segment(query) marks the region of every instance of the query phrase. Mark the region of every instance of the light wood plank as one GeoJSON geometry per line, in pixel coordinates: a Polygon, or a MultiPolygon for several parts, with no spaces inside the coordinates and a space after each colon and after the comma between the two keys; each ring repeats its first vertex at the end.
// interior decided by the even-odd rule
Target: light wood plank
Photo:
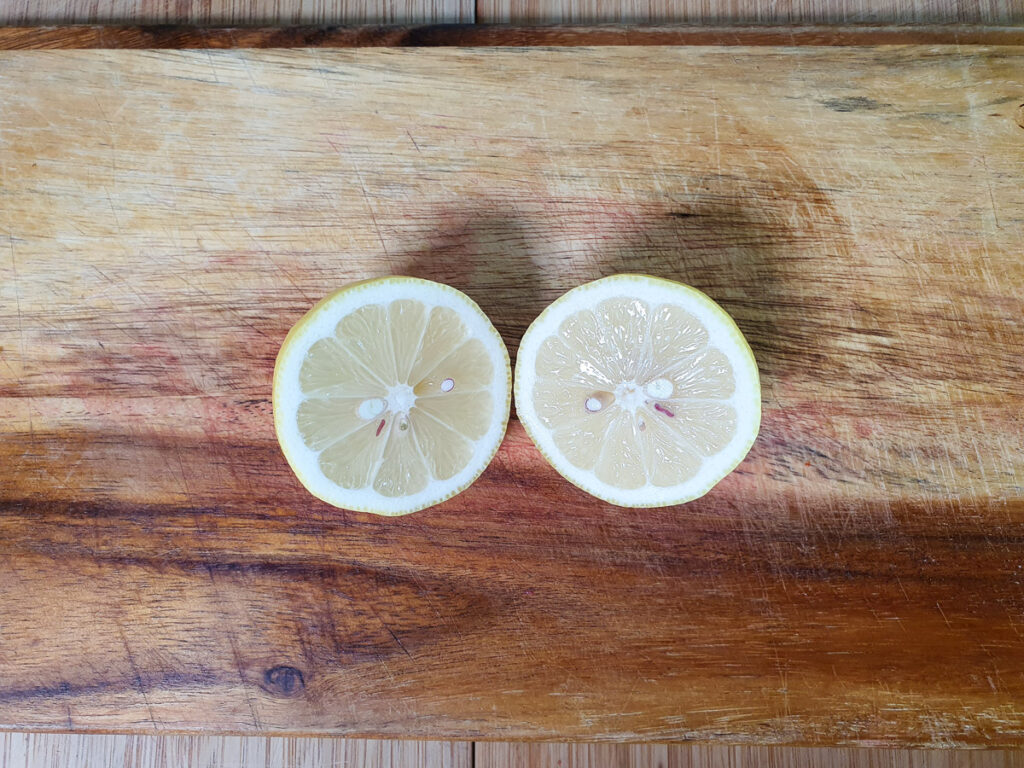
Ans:
{"type": "Polygon", "coordinates": [[[188,735],[116,735],[17,733],[0,733],[0,764],[6,768],[235,768],[466,768],[688,768],[1022,768],[1024,755],[1021,751],[933,750],[907,750],[851,748],[810,748],[691,745],[475,743],[317,738],[313,737],[251,737],[188,735]]]}
{"type": "Polygon", "coordinates": [[[330,24],[345,23],[478,23],[731,23],[842,23],[865,22],[888,23],[1015,23],[1024,19],[1024,4],[1019,0],[783,0],[731,0],[722,4],[711,0],[631,0],[623,3],[616,0],[476,0],[338,0],[43,0],[0,0],[0,23],[31,24],[60,23],[330,24]]]}
{"type": "Polygon", "coordinates": [[[477,23],[679,23],[852,23],[863,22],[886,23],[1015,23],[1024,20],[1024,4],[1019,0],[730,0],[721,3],[716,0],[561,0],[557,2],[542,0],[477,0],[477,23]]]}
{"type": "Polygon", "coordinates": [[[916,750],[894,749],[762,747],[742,746],[686,745],[476,743],[475,748],[475,768],[1021,768],[1024,764],[1024,753],[1017,751],[916,750]]]}
{"type": "Polygon", "coordinates": [[[0,733],[0,766],[8,768],[191,768],[469,768],[472,764],[472,744],[468,742],[345,739],[175,735],[107,735],[20,733],[0,733]]]}
{"type": "Polygon", "coordinates": [[[115,23],[154,24],[236,24],[240,25],[347,24],[472,23],[475,17],[473,0],[43,0],[0,0],[0,24],[115,23]]]}

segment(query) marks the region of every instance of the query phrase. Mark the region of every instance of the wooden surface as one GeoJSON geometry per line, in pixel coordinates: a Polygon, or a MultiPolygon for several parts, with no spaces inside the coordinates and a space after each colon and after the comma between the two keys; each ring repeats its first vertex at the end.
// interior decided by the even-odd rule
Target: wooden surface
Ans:
{"type": "Polygon", "coordinates": [[[941,750],[875,750],[856,748],[817,748],[684,745],[492,743],[482,742],[475,745],[475,768],[1017,768],[1024,765],[1024,755],[1019,752],[992,750],[985,751],[941,750]]]}
{"type": "Polygon", "coordinates": [[[1024,765],[1024,756],[1019,752],[992,750],[983,751],[769,747],[704,745],[554,744],[385,741],[352,739],[170,735],[163,736],[0,733],[0,764],[14,768],[190,768],[454,768],[674,768],[1019,768],[1024,765]]]}
{"type": "Polygon", "coordinates": [[[978,23],[999,24],[1024,22],[1024,3],[1020,0],[782,0],[727,0],[558,0],[331,0],[0,0],[0,24],[98,23],[303,24],[450,22],[508,23],[717,23],[732,22],[755,23],[978,23]]]}
{"type": "Polygon", "coordinates": [[[0,733],[0,764],[8,768],[180,768],[377,768],[470,768],[473,764],[473,744],[466,742],[423,742],[400,740],[371,740],[324,738],[286,738],[182,735],[167,736],[0,733]]]}
{"type": "Polygon", "coordinates": [[[712,23],[735,22],[768,24],[817,23],[847,24],[856,23],[1018,23],[1024,20],[1024,3],[1017,0],[649,0],[478,0],[476,7],[477,20],[484,23],[559,23],[582,24],[607,23],[712,23]]]}
{"type": "Polygon", "coordinates": [[[69,25],[49,27],[0,27],[0,50],[171,49],[425,47],[571,47],[594,46],[792,46],[971,45],[1024,45],[1024,26],[949,25],[905,26],[868,25],[841,27],[822,25],[794,26],[651,26],[647,27],[611,26],[585,27],[561,26],[513,27],[497,25],[446,25],[327,27],[317,26],[274,27],[200,27],[184,25],[136,26],[69,25]]]}
{"type": "Polygon", "coordinates": [[[340,24],[466,23],[475,21],[474,0],[0,0],[0,23],[9,24],[127,23],[136,24],[237,24],[241,25],[340,24]]]}
{"type": "Polygon", "coordinates": [[[0,721],[11,727],[321,732],[432,737],[678,739],[824,744],[1020,744],[1023,740],[1021,371],[1024,356],[1020,92],[1024,48],[666,49],[4,53],[0,60],[5,258],[0,263],[0,579],[6,599],[0,615],[0,721]],[[284,333],[316,298],[344,281],[393,271],[444,280],[470,293],[491,315],[513,351],[525,326],[554,296],[586,279],[629,269],[690,281],[724,304],[747,334],[763,371],[764,430],[746,463],[704,500],[679,508],[636,512],[604,506],[559,480],[515,423],[492,466],[470,490],[436,509],[394,521],[334,510],[310,499],[289,472],[272,436],[269,397],[272,362],[284,333]]]}

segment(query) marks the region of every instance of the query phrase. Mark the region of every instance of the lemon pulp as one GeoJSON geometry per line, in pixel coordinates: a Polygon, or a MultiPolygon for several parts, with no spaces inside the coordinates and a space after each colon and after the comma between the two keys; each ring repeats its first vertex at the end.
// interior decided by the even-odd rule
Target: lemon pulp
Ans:
{"type": "Polygon", "coordinates": [[[556,469],[577,485],[599,497],[626,506],[652,506],[679,503],[703,494],[741,461],[756,436],[760,418],[760,394],[756,364],[748,346],[729,316],[705,295],[683,284],[637,275],[618,275],[581,286],[558,299],[530,328],[521,343],[516,375],[517,411],[531,437],[556,469]]]}

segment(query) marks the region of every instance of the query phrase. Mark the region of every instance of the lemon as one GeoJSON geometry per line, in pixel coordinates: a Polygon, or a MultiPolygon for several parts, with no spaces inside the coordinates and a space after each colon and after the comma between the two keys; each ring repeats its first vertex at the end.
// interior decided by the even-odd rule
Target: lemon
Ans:
{"type": "Polygon", "coordinates": [[[493,457],[505,433],[510,405],[511,371],[507,349],[491,322],[468,296],[449,286],[417,278],[389,277],[351,284],[322,299],[290,330],[278,354],[273,381],[273,406],[276,431],[283,453],[299,480],[315,496],[338,507],[384,515],[404,515],[434,505],[466,489],[482,472],[493,457]]]}
{"type": "Polygon", "coordinates": [[[701,291],[679,283],[643,275],[621,274],[578,286],[555,301],[528,328],[519,347],[515,381],[516,413],[536,446],[561,475],[587,492],[615,505],[653,507],[682,503],[702,496],[737,466],[750,449],[758,433],[761,409],[758,369],[750,348],[730,316],[701,291]]]}

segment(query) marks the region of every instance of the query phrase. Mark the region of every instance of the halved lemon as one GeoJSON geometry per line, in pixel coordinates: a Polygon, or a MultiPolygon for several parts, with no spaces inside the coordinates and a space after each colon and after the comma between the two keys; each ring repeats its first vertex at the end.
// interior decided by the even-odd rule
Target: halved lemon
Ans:
{"type": "Polygon", "coordinates": [[[677,504],[703,496],[742,461],[757,436],[761,413],[758,369],[751,349],[730,316],[702,292],[682,284],[649,276],[625,274],[601,279],[573,289],[552,303],[528,328],[519,348],[515,379],[516,408],[519,419],[543,455],[569,481],[597,497],[622,507],[651,507],[677,504]]]}
{"type": "Polygon", "coordinates": [[[320,301],[290,330],[278,354],[273,381],[273,405],[276,431],[282,450],[296,476],[313,495],[338,507],[384,515],[402,515],[432,506],[466,489],[482,472],[493,457],[505,433],[509,411],[511,372],[507,349],[490,320],[468,296],[449,286],[417,278],[387,277],[348,285],[320,301]]]}

